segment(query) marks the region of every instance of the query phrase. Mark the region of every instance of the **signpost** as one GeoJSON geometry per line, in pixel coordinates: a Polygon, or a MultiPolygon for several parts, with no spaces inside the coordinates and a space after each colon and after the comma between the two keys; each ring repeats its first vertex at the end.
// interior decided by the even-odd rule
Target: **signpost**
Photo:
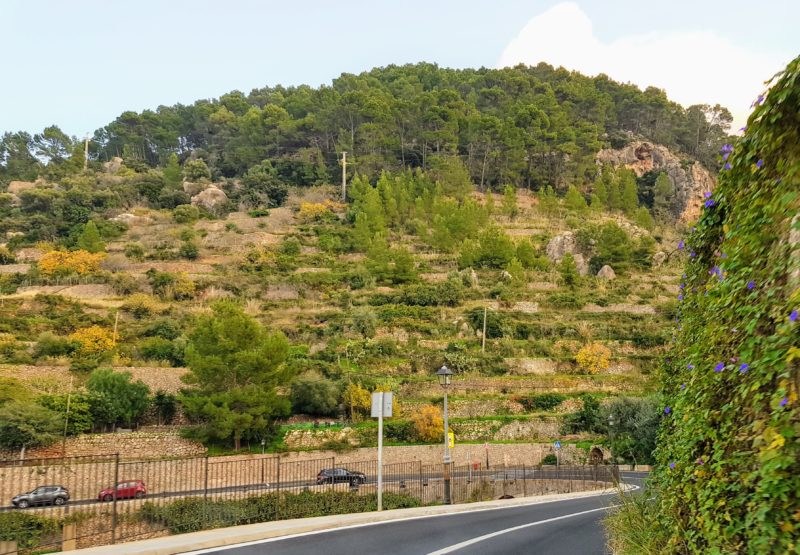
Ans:
{"type": "Polygon", "coordinates": [[[372,392],[371,417],[378,417],[378,441],[377,486],[377,510],[381,512],[382,508],[383,465],[382,462],[383,436],[383,417],[392,417],[392,410],[393,392],[372,392]]]}
{"type": "Polygon", "coordinates": [[[554,447],[556,452],[557,468],[559,467],[559,463],[560,459],[559,454],[561,448],[561,444],[560,440],[556,440],[554,443],[554,447]]]}

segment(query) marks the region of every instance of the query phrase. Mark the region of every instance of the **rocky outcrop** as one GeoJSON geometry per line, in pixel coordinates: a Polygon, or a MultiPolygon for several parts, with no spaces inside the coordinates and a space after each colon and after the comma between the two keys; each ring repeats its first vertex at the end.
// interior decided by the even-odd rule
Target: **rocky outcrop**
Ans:
{"type": "Polygon", "coordinates": [[[103,168],[105,172],[111,174],[115,174],[120,171],[123,165],[123,159],[120,157],[113,157],[110,161],[103,163],[103,168]]]}
{"type": "Polygon", "coordinates": [[[213,185],[212,185],[191,198],[191,204],[202,207],[212,213],[216,212],[218,208],[228,202],[228,198],[225,192],[213,185]]]}
{"type": "Polygon", "coordinates": [[[616,275],[613,269],[609,265],[605,265],[597,272],[597,277],[602,279],[611,280],[616,279],[616,275]]]}
{"type": "Polygon", "coordinates": [[[638,177],[650,171],[666,172],[673,185],[673,200],[670,211],[677,220],[686,223],[696,220],[700,214],[703,202],[703,193],[714,190],[717,180],[700,163],[682,159],[663,146],[643,141],[635,141],[621,149],[608,149],[599,151],[595,160],[600,164],[610,164],[616,167],[622,166],[632,169],[638,177]]]}
{"type": "Polygon", "coordinates": [[[37,185],[33,182],[19,181],[10,181],[7,188],[7,192],[14,195],[18,195],[22,192],[33,188],[37,185]]]}
{"type": "Polygon", "coordinates": [[[552,238],[548,243],[546,250],[546,254],[551,261],[556,264],[560,262],[564,255],[569,253],[573,256],[577,269],[580,275],[584,276],[588,275],[589,267],[587,258],[580,252],[573,232],[568,231],[552,238]]]}
{"type": "Polygon", "coordinates": [[[152,222],[150,218],[142,216],[137,216],[133,214],[129,213],[123,213],[111,218],[111,221],[120,222],[130,226],[135,225],[143,225],[152,222]]]}

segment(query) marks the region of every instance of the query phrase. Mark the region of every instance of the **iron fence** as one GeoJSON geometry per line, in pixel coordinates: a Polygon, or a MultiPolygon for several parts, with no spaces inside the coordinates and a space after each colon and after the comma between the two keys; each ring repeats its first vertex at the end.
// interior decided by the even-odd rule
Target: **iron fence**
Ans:
{"type": "MultiPolygon", "coordinates": [[[[291,462],[277,456],[248,456],[220,459],[207,457],[130,461],[116,455],[20,460],[0,460],[0,555],[24,554],[57,549],[66,550],[125,542],[211,528],[282,519],[375,510],[377,505],[377,461],[373,460],[337,465],[334,457],[291,462]],[[58,485],[69,495],[64,505],[52,498],[18,498],[16,506],[10,502],[16,495],[58,485]],[[335,475],[321,474],[322,469],[346,468],[347,474],[335,475]]],[[[449,466],[451,497],[453,503],[607,488],[619,479],[616,466],[547,466],[521,465],[488,467],[478,464],[449,466]]],[[[384,508],[389,509],[442,503],[444,498],[444,465],[412,461],[387,464],[383,466],[384,508]]]]}

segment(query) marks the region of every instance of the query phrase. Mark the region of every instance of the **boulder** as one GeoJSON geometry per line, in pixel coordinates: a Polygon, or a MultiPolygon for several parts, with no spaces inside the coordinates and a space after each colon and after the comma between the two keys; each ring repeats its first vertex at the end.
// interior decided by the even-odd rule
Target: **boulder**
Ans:
{"type": "Polygon", "coordinates": [[[597,273],[597,277],[602,279],[611,280],[615,279],[616,277],[614,270],[608,265],[604,265],[597,273]]]}
{"type": "Polygon", "coordinates": [[[207,183],[199,183],[184,181],[182,186],[185,193],[191,196],[196,195],[206,189],[210,185],[207,183]]]}
{"type": "Polygon", "coordinates": [[[509,282],[513,280],[513,277],[508,271],[504,270],[501,274],[501,279],[504,281],[509,282]]]}
{"type": "Polygon", "coordinates": [[[546,253],[549,259],[555,263],[559,262],[564,255],[569,253],[574,255],[578,253],[578,248],[574,233],[571,230],[551,238],[546,248],[546,253]]]}
{"type": "Polygon", "coordinates": [[[21,181],[10,181],[7,188],[7,192],[12,194],[17,195],[23,191],[31,189],[37,185],[33,182],[21,181]]]}
{"type": "Polygon", "coordinates": [[[479,282],[478,276],[474,269],[468,268],[462,271],[462,275],[471,288],[475,288],[479,286],[479,282]]]}
{"type": "Polygon", "coordinates": [[[582,254],[578,253],[573,255],[577,271],[578,271],[579,275],[583,276],[587,276],[589,273],[589,266],[588,262],[582,254]]]}
{"type": "Polygon", "coordinates": [[[689,163],[663,146],[639,140],[633,141],[622,149],[602,149],[596,156],[596,163],[601,164],[610,164],[616,167],[622,166],[632,169],[638,178],[650,171],[657,171],[667,173],[673,185],[673,201],[669,211],[680,222],[687,223],[695,220],[699,217],[704,199],[703,194],[716,188],[716,179],[698,162],[689,163]]]}
{"type": "Polygon", "coordinates": [[[123,163],[123,159],[120,157],[113,157],[110,161],[103,164],[103,168],[106,173],[114,174],[118,172],[122,167],[123,163]]]}
{"type": "Polygon", "coordinates": [[[222,190],[211,184],[208,188],[191,197],[191,204],[197,206],[203,207],[210,212],[215,212],[217,208],[228,202],[228,197],[222,190]]]}
{"type": "Polygon", "coordinates": [[[123,213],[111,218],[111,221],[120,222],[124,223],[127,225],[140,225],[148,223],[151,221],[150,218],[138,216],[130,213],[123,213]]]}

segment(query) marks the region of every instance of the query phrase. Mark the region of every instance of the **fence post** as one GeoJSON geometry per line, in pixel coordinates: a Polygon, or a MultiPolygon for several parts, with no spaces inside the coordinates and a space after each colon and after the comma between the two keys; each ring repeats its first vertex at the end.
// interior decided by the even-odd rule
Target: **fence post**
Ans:
{"type": "Polygon", "coordinates": [[[281,501],[282,497],[281,488],[281,467],[280,456],[276,456],[276,491],[277,495],[276,508],[276,519],[280,519],[281,509],[281,501]]]}
{"type": "Polygon", "coordinates": [[[527,497],[527,477],[525,464],[523,464],[523,496],[527,497]]]}
{"type": "Polygon", "coordinates": [[[207,454],[205,457],[204,480],[204,501],[206,501],[208,496],[208,488],[209,466],[209,457],[207,454]]]}
{"type": "Polygon", "coordinates": [[[112,505],[112,521],[111,540],[111,544],[115,544],[116,538],[117,512],[117,486],[119,479],[119,453],[115,453],[114,479],[112,487],[113,502],[112,505]]]}
{"type": "Polygon", "coordinates": [[[76,549],[76,530],[77,524],[73,522],[74,523],[64,524],[62,528],[62,538],[61,551],[70,551],[76,549]]]}

